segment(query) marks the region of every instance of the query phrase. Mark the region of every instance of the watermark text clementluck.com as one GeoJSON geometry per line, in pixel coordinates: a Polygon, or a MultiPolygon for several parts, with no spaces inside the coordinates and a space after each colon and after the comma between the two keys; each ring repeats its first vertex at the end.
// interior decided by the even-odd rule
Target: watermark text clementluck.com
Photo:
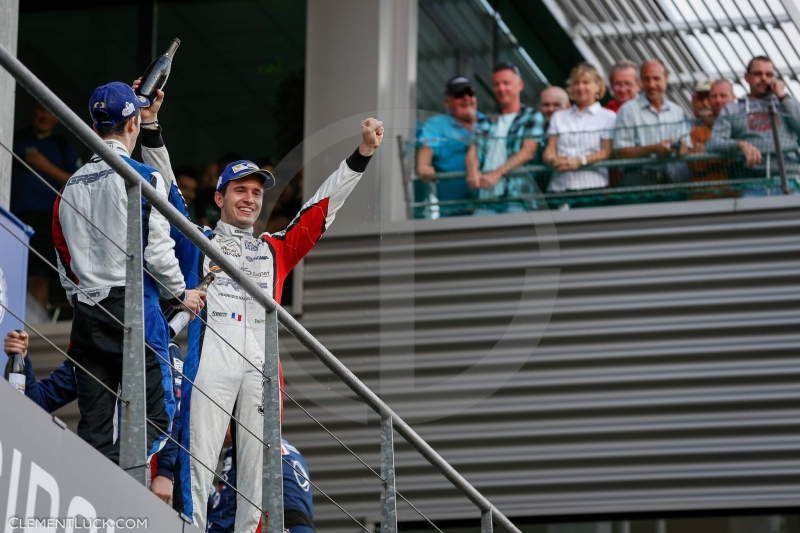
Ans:
{"type": "Polygon", "coordinates": [[[59,518],[54,518],[12,517],[8,519],[8,525],[11,530],[30,530],[49,529],[54,530],[58,529],[73,530],[94,530],[98,531],[113,528],[117,530],[124,530],[147,529],[148,522],[147,518],[119,518],[115,519],[105,518],[89,518],[78,516],[79,517],[59,518]]]}

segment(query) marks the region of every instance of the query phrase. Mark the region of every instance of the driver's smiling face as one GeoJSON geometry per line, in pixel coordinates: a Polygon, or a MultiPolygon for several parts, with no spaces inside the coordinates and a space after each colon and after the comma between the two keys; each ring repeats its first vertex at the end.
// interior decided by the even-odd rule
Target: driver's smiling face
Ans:
{"type": "Polygon", "coordinates": [[[221,220],[241,229],[246,229],[252,226],[260,213],[263,199],[263,179],[257,176],[253,176],[229,181],[224,190],[224,195],[220,192],[215,192],[215,202],[221,210],[221,220]]]}

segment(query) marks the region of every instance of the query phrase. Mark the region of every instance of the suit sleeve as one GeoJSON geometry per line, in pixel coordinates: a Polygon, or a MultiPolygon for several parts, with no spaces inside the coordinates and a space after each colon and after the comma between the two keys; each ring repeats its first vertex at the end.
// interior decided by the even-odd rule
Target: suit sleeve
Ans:
{"type": "Polygon", "coordinates": [[[287,228],[276,234],[262,234],[261,239],[267,241],[273,248],[276,264],[276,281],[283,281],[288,274],[313,248],[327,228],[332,224],[338,211],[357,184],[366,168],[370,158],[362,155],[356,150],[352,155],[340,164],[338,168],[322,185],[315,194],[303,207],[287,228]]]}
{"type": "MultiPolygon", "coordinates": [[[[153,209],[148,202],[145,207],[146,237],[146,245],[143,252],[145,264],[150,272],[166,289],[158,287],[165,298],[182,300],[185,290],[185,284],[178,260],[175,254],[175,243],[170,235],[170,226],[167,220],[157,209],[153,209]]],[[[153,172],[150,177],[150,182],[164,199],[167,199],[167,192],[165,188],[165,181],[159,172],[153,172]]]]}
{"type": "Polygon", "coordinates": [[[46,411],[51,413],[77,399],[77,388],[74,378],[74,371],[72,366],[67,360],[48,377],[37,382],[34,373],[30,357],[25,357],[26,385],[26,395],[46,411]]]}
{"type": "Polygon", "coordinates": [[[713,126],[711,135],[706,144],[706,152],[713,152],[731,153],[737,151],[737,142],[732,136],[732,117],[729,106],[734,104],[730,104],[723,109],[713,126]]]}
{"type": "Polygon", "coordinates": [[[173,421],[172,430],[170,434],[171,438],[167,438],[166,442],[162,450],[158,452],[157,459],[157,470],[156,475],[165,477],[174,482],[174,475],[175,465],[179,450],[178,446],[173,439],[177,439],[180,434],[180,417],[177,413],[173,421]]]}
{"type": "Polygon", "coordinates": [[[165,189],[169,190],[171,185],[176,182],[174,174],[172,170],[170,158],[164,142],[160,125],[157,130],[153,130],[141,129],[141,141],[142,159],[144,163],[156,169],[165,180],[165,189]]]}

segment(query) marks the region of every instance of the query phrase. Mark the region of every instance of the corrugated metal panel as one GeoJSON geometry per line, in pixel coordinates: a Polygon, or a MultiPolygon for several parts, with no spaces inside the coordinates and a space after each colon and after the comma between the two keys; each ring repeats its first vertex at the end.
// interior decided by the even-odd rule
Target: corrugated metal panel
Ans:
{"type": "MultiPolygon", "coordinates": [[[[786,198],[736,203],[732,200],[585,210],[550,214],[418,222],[417,232],[384,230],[382,234],[328,235],[306,261],[303,324],[383,398],[508,517],[790,506],[800,499],[800,253],[800,199],[786,198]],[[527,271],[530,292],[522,293],[527,271]]],[[[304,406],[377,470],[379,463],[379,423],[365,411],[327,370],[284,334],[284,359],[289,393],[301,398],[304,406]]],[[[380,482],[290,403],[286,407],[285,436],[305,453],[314,480],[357,518],[377,522],[380,482]]],[[[432,519],[479,518],[473,507],[413,451],[401,444],[396,457],[398,489],[432,519]]],[[[356,531],[348,518],[318,495],[315,500],[320,531],[356,531]]],[[[401,505],[399,521],[417,521],[419,516],[401,505]]]]}

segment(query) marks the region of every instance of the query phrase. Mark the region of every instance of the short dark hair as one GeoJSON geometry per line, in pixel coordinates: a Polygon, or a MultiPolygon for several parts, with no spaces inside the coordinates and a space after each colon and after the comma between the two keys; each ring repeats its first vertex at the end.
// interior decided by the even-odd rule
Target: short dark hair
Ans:
{"type": "Polygon", "coordinates": [[[631,69],[635,71],[637,81],[640,81],[640,68],[638,64],[632,61],[627,59],[623,59],[613,65],[609,75],[609,81],[611,81],[615,73],[626,70],[631,69]]]}
{"type": "Polygon", "coordinates": [[[219,167],[219,172],[222,173],[226,166],[234,161],[238,161],[244,159],[240,154],[233,152],[228,152],[220,156],[217,162],[219,167]]]}
{"type": "Polygon", "coordinates": [[[494,66],[493,73],[499,72],[505,70],[510,70],[514,72],[518,76],[520,76],[520,71],[518,67],[512,62],[507,61],[505,62],[501,62],[494,66]]]}
{"type": "Polygon", "coordinates": [[[187,165],[183,165],[174,168],[173,173],[176,178],[180,176],[186,176],[198,181],[198,174],[192,166],[187,165]]]}
{"type": "Polygon", "coordinates": [[[669,71],[664,61],[659,58],[653,58],[646,60],[640,67],[640,75],[646,63],[655,63],[659,64],[663,68],[665,75],[669,75],[669,71]]]}
{"type": "Polygon", "coordinates": [[[774,69],[774,63],[768,56],[763,55],[759,56],[755,56],[748,62],[747,67],[747,73],[750,73],[755,62],[767,62],[773,65],[774,69]]]}
{"type": "Polygon", "coordinates": [[[264,168],[268,166],[274,168],[275,164],[272,158],[268,157],[259,157],[261,158],[254,159],[253,162],[260,168],[264,168]]]}
{"type": "Polygon", "coordinates": [[[128,119],[113,125],[105,125],[99,126],[96,130],[101,138],[105,138],[115,136],[120,136],[124,135],[125,130],[127,123],[131,120],[136,120],[140,115],[140,111],[138,108],[132,117],[128,119]]]}

